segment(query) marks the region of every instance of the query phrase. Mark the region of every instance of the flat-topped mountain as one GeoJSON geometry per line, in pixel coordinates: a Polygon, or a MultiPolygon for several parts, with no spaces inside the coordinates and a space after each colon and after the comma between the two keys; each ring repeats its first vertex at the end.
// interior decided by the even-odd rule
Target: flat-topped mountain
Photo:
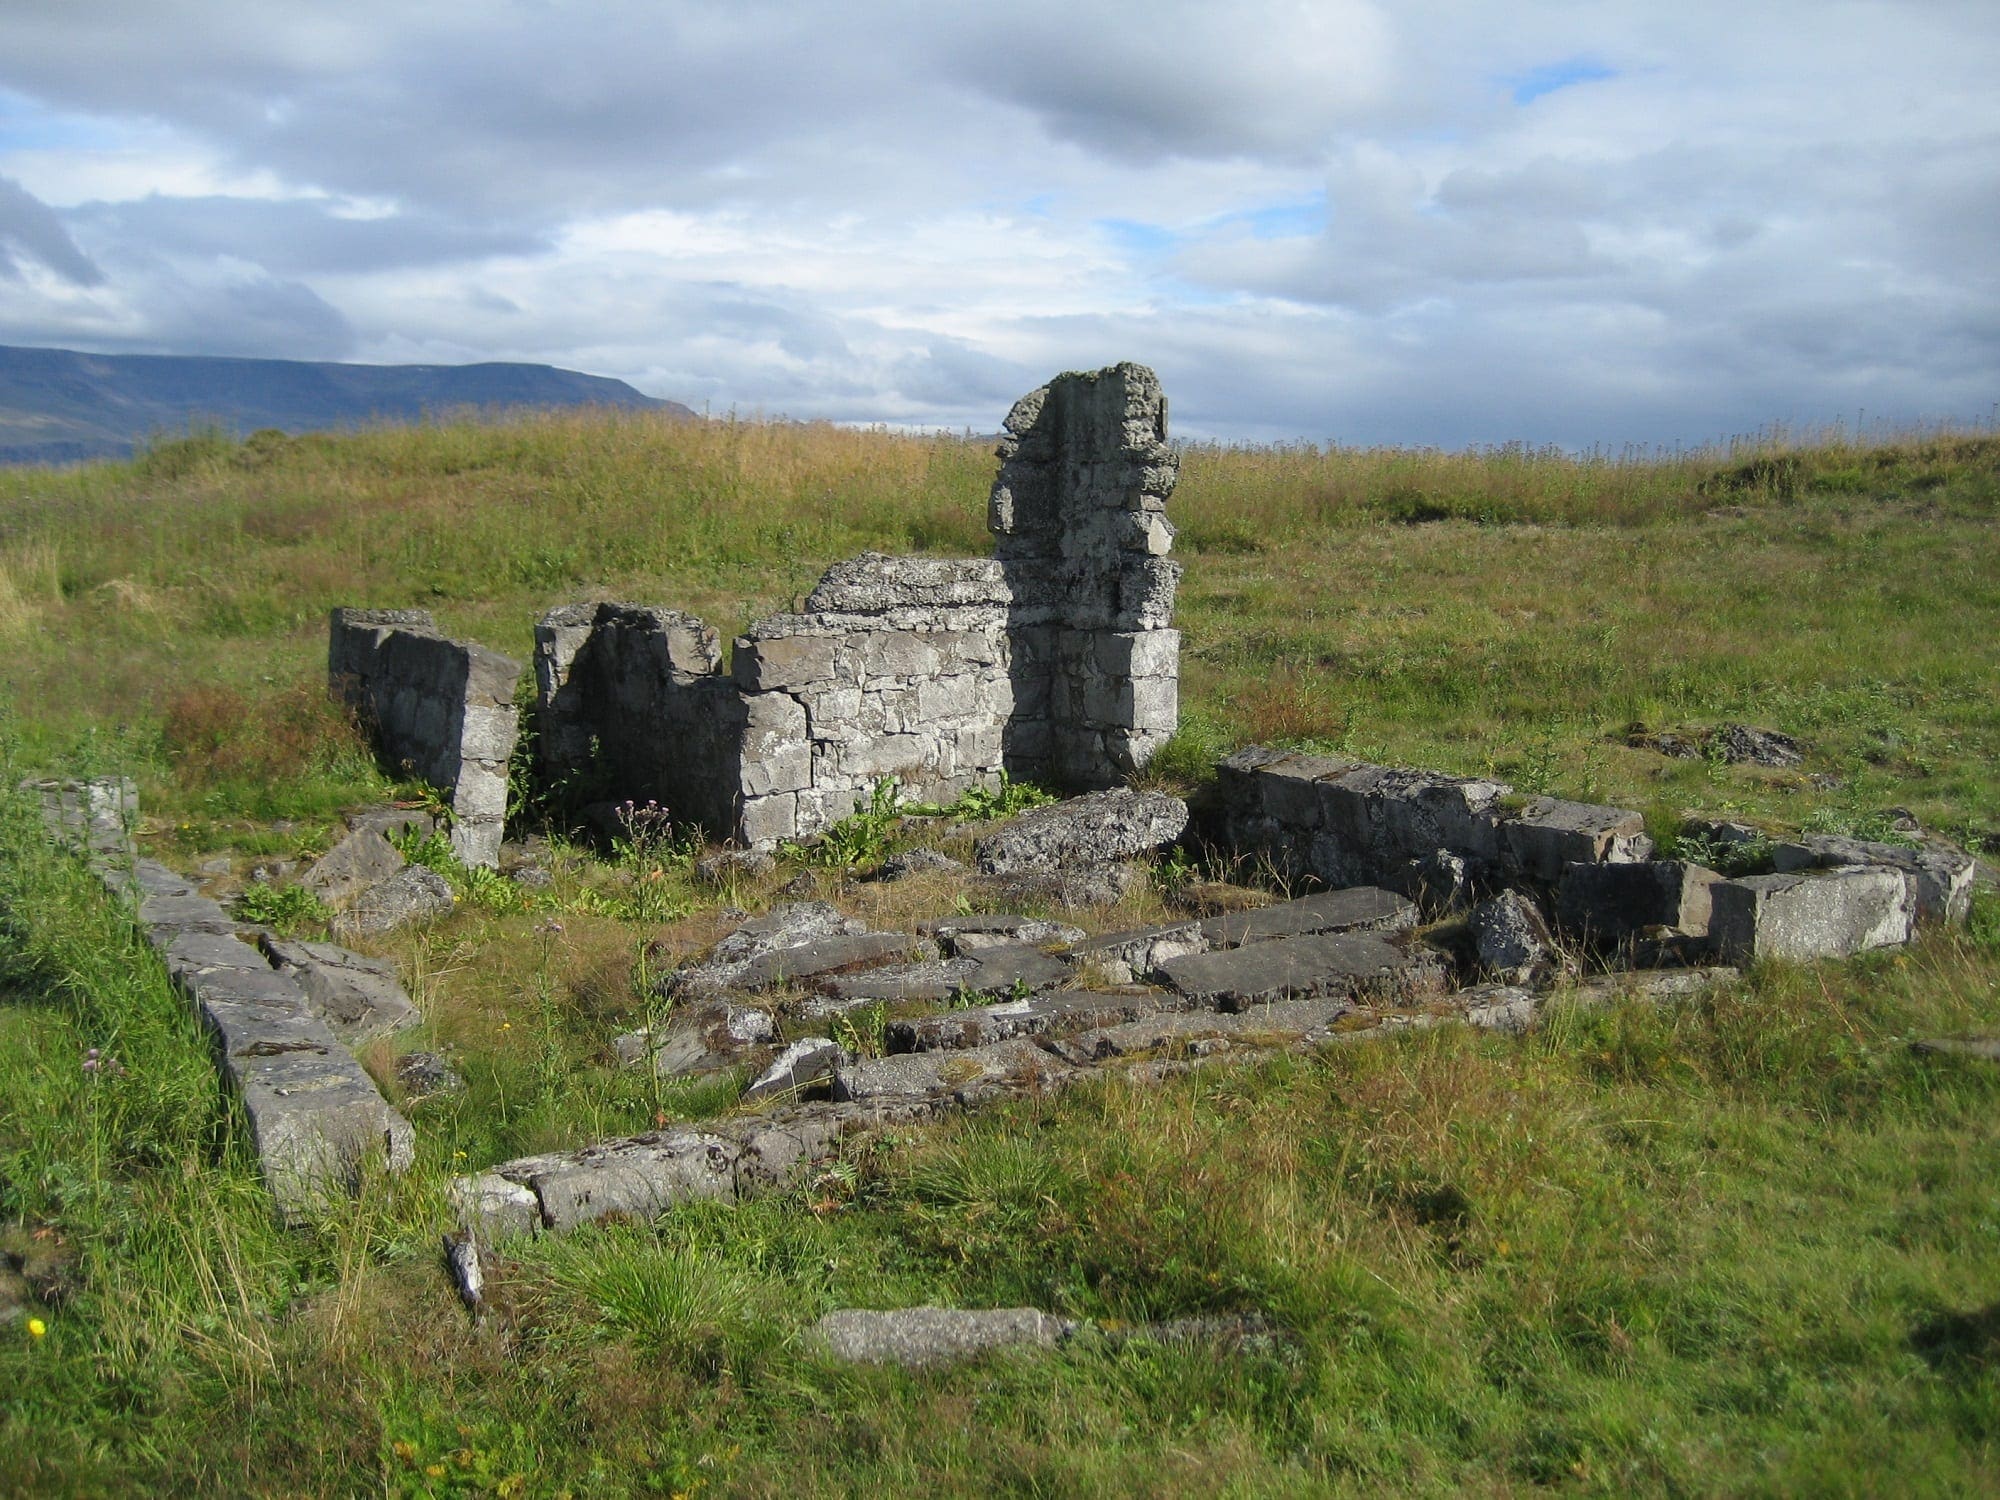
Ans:
{"type": "Polygon", "coordinates": [[[502,363],[385,366],[243,358],[89,354],[57,349],[0,346],[0,463],[62,463],[125,455],[154,433],[186,431],[191,424],[214,423],[239,434],[271,427],[294,433],[381,421],[410,421],[459,408],[511,409],[595,405],[696,415],[684,404],[645,396],[623,381],[538,364],[502,363]]]}

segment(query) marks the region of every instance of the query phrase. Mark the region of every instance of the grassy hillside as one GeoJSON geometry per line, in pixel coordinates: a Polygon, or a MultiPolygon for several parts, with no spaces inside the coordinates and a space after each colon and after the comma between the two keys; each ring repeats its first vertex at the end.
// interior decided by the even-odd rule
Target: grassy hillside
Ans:
{"type": "MultiPolygon", "coordinates": [[[[437,1266],[440,1188],[455,1169],[718,1109],[717,1092],[639,1080],[610,1066],[608,1035],[644,1017],[644,978],[725,930],[680,850],[629,846],[607,860],[557,841],[543,894],[452,872],[467,900],[443,924],[387,941],[427,1019],[415,1043],[455,1048],[467,1094],[418,1109],[420,1167],[302,1237],[276,1232],[197,1038],[153,966],[13,798],[0,811],[0,1224],[42,1271],[44,1338],[0,1327],[0,1491],[461,1494],[1644,1492],[1992,1493],[2000,1462],[2000,1069],[1910,1052],[1909,1036],[2000,1024],[2000,908],[1982,899],[1972,931],[1845,967],[1763,969],[1696,1006],[1567,1011],[1529,1042],[1437,1033],[1135,1091],[1107,1085],[881,1144],[791,1195],[522,1247],[501,1278],[502,1319],[471,1328],[437,1266]],[[827,1307],[1021,1302],[1128,1323],[1214,1313],[1249,1319],[1255,1336],[1191,1349],[1139,1339],[913,1377],[828,1366],[798,1336],[827,1307]],[[122,1074],[80,1068],[89,1046],[118,1055],[122,1074]]],[[[1942,434],[1888,444],[1754,442],[1677,456],[1192,448],[1174,504],[1184,581],[1184,730],[1154,775],[1185,786],[1234,744],[1278,740],[1642,807],[1664,836],[1684,809],[1875,833],[1900,809],[1969,843],[2000,842],[2000,438],[1942,434]],[[1796,735],[1807,759],[1783,771],[1667,757],[1632,740],[1740,721],[1796,735]]],[[[187,869],[321,849],[341,809],[392,791],[322,694],[327,608],[423,604],[450,630],[520,656],[542,608],[592,594],[686,607],[729,633],[805,593],[826,563],[862,550],[984,552],[985,445],[818,427],[596,414],[250,443],[195,436],[112,466],[0,475],[0,787],[36,768],[138,776],[150,851],[187,869]]],[[[879,921],[952,899],[945,883],[865,887],[799,864],[725,895],[753,907],[805,869],[826,893],[879,921]]],[[[1148,889],[1099,920],[1129,925],[1163,909],[1148,889]]]]}

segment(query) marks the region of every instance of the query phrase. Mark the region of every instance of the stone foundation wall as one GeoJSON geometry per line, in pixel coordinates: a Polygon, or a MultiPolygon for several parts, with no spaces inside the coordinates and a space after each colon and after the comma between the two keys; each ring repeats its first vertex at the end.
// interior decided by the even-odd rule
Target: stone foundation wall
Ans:
{"type": "Polygon", "coordinates": [[[452,845],[467,865],[495,866],[504,830],[508,765],[518,733],[518,712],[512,700],[521,665],[482,647],[445,638],[426,611],[336,608],[330,620],[329,673],[333,687],[369,721],[380,751],[389,761],[450,794],[453,816],[452,845]]]}

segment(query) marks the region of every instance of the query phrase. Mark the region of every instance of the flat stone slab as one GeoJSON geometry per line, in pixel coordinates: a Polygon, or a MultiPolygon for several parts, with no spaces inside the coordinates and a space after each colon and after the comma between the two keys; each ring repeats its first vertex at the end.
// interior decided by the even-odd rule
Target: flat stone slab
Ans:
{"type": "Polygon", "coordinates": [[[1717,956],[1735,964],[1769,956],[1799,962],[1847,956],[1857,952],[1909,942],[1913,929],[1916,899],[1902,871],[1891,868],[1852,866],[1814,874],[1776,874],[1717,881],[1711,888],[1712,906],[1710,936],[1717,956]]]}
{"type": "Polygon", "coordinates": [[[1348,932],[1275,939],[1238,948],[1168,960],[1161,968],[1166,983],[1181,994],[1229,1010],[1278,999],[1325,995],[1404,1002],[1442,992],[1444,984],[1442,961],[1435,955],[1401,948],[1370,932],[1348,932]]]}
{"type": "Polygon", "coordinates": [[[1643,815],[1626,809],[1542,797],[1533,799],[1519,811],[1501,818],[1498,824],[1501,847],[1508,862],[1528,876],[1546,882],[1557,881],[1571,863],[1631,863],[1646,860],[1653,850],[1652,840],[1645,835],[1643,815]]]}
{"type": "Polygon", "coordinates": [[[919,1307],[884,1311],[845,1309],[827,1313],[815,1326],[814,1335],[835,1358],[849,1363],[890,1364],[909,1369],[924,1369],[968,1359],[1000,1348],[1054,1347],[1070,1338],[1083,1326],[1078,1320],[1062,1318],[1030,1308],[967,1310],[919,1307]]]}
{"type": "Polygon", "coordinates": [[[1125,984],[1154,976],[1167,960],[1208,951],[1209,945],[1198,922],[1190,921],[1175,924],[1114,932],[1072,944],[1063,957],[1082,971],[1095,969],[1115,983],[1125,984]]]}
{"type": "Polygon", "coordinates": [[[1176,840],[1187,826],[1188,808],[1182,800],[1160,793],[1118,788],[1094,793],[1024,813],[975,844],[975,857],[980,871],[994,875],[1042,872],[1075,866],[1104,864],[1146,854],[1176,840]]]}
{"type": "Polygon", "coordinates": [[[1214,916],[1200,923],[1200,932],[1212,948],[1231,948],[1285,937],[1360,930],[1399,930],[1415,925],[1419,918],[1418,906],[1404,897],[1372,885],[1321,892],[1272,905],[1214,916]]]}
{"type": "Polygon", "coordinates": [[[380,830],[371,827],[354,830],[320,857],[300,879],[299,884],[334,907],[347,905],[368,888],[392,876],[408,862],[380,830]]]}
{"type": "Polygon", "coordinates": [[[1357,1014],[1357,1007],[1345,998],[1325,997],[1316,999],[1279,1001],[1234,1012],[1163,1012],[1121,1024],[1052,1038],[1045,1045],[1079,1068],[1147,1055],[1194,1059],[1241,1048],[1255,1050],[1311,1045],[1332,1037],[1339,1022],[1357,1014]]]}
{"type": "Polygon", "coordinates": [[[716,1001],[680,1009],[657,1031],[637,1030],[614,1038],[613,1049],[622,1064],[633,1066],[650,1064],[656,1076],[664,1078],[721,1072],[744,1064],[748,1050],[775,1042],[777,1035],[776,1022],[769,1010],[716,1001]]]}
{"type": "Polygon", "coordinates": [[[1032,993],[1069,982],[1073,972],[1064,962],[1031,946],[1016,944],[978,949],[965,958],[886,968],[828,979],[820,988],[833,998],[853,1004],[878,1000],[890,1003],[943,1003],[962,996],[1006,994],[1018,989],[1032,993]]]}
{"type": "Polygon", "coordinates": [[[1038,996],[890,1022],[886,1029],[886,1047],[892,1054],[976,1048],[1010,1038],[1106,1027],[1167,1010],[1183,1010],[1189,1001],[1174,992],[1152,988],[1121,990],[1059,991],[1038,996]]]}
{"type": "Polygon", "coordinates": [[[310,1006],[348,1047],[356,1046],[420,1024],[422,1017],[400,984],[393,964],[326,943],[281,940],[267,933],[260,938],[260,946],[273,965],[297,981],[310,1006]]]}
{"type": "Polygon", "coordinates": [[[731,979],[731,987],[752,992],[786,984],[808,984],[857,969],[875,966],[908,956],[919,940],[909,933],[858,933],[827,937],[764,953],[746,963],[731,979]]]}
{"type": "Polygon", "coordinates": [[[1937,842],[1907,845],[1857,840],[1833,835],[1811,834],[1773,844],[1773,865],[1778,873],[1846,866],[1873,866],[1900,870],[1911,884],[1916,904],[1916,920],[1926,923],[1963,923],[1969,912],[1977,862],[1967,853],[1937,842]]]}
{"type": "Polygon", "coordinates": [[[1016,945],[1037,946],[1054,943],[1074,943],[1086,937],[1083,929],[1049,919],[1010,914],[973,914],[925,920],[917,924],[918,933],[934,938],[951,954],[963,956],[983,948],[1016,945]]]}
{"type": "Polygon", "coordinates": [[[413,922],[424,921],[449,912],[457,902],[447,879],[426,867],[408,864],[389,877],[367,888],[335,922],[336,931],[362,935],[381,935],[413,922]]]}
{"type": "Polygon", "coordinates": [[[746,1088],[741,1098],[743,1104],[759,1103],[767,1099],[796,1097],[808,1090],[830,1086],[834,1073],[844,1056],[842,1049],[830,1039],[823,1037],[808,1037],[792,1043],[746,1088]]]}
{"type": "Polygon", "coordinates": [[[959,1099],[978,1098],[1009,1088],[1025,1088],[1057,1082],[1074,1071],[1069,1065],[1027,1040],[1018,1038],[962,1051],[910,1053],[846,1062],[835,1071],[834,1094],[835,1100],[864,1102],[885,1096],[946,1096],[959,1099]]]}

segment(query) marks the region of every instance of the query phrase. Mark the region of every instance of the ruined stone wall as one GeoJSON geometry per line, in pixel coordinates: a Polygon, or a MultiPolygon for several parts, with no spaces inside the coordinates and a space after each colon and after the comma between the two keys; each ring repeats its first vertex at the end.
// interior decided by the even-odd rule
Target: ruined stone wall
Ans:
{"type": "Polygon", "coordinates": [[[453,851],[468,865],[495,866],[504,832],[508,765],[518,733],[518,712],[512,700],[521,665],[482,647],[443,637],[426,611],[334,609],[330,620],[329,673],[333,686],[368,719],[384,757],[451,795],[453,851]]]}
{"type": "Polygon", "coordinates": [[[1147,761],[1176,728],[1179,636],[1170,626],[1181,567],[1167,558],[1175,531],[1164,514],[1177,477],[1177,457],[1167,443],[1167,402],[1152,371],[1129,362],[1090,374],[1068,373],[1018,401],[1006,419],[999,455],[1003,462],[989,502],[989,525],[1008,586],[1017,701],[1008,730],[1007,764],[1013,772],[1077,789],[1113,786],[1147,761]]]}
{"type": "Polygon", "coordinates": [[[713,631],[675,611],[626,605],[572,605],[546,615],[536,634],[543,763],[551,775],[594,778],[613,800],[655,798],[682,816],[752,844],[809,835],[853,811],[886,776],[913,797],[943,801],[1006,773],[1083,790],[1115,785],[1147,761],[1176,728],[1179,635],[1170,626],[1180,567],[1166,558],[1174,533],[1164,514],[1177,471],[1166,437],[1166,402],[1151,371],[1129,363],[1091,374],[1065,374],[1018,402],[1008,416],[988,515],[998,554],[992,559],[893,559],[870,553],[830,568],[799,612],[764,619],[735,641],[731,674],[719,675],[713,631]]]}

